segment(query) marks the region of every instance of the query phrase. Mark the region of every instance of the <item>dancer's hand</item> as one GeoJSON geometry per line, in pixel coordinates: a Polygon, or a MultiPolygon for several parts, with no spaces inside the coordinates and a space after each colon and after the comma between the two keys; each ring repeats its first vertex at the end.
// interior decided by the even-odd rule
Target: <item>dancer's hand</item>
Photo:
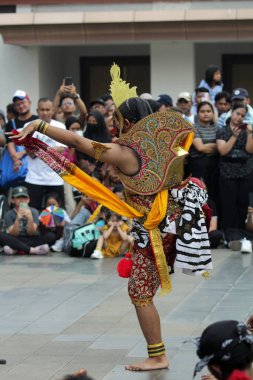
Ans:
{"type": "Polygon", "coordinates": [[[18,134],[12,134],[12,132],[6,132],[7,135],[9,135],[9,139],[13,140],[17,139],[21,140],[25,139],[27,135],[32,134],[36,131],[38,124],[38,120],[35,120],[30,123],[20,131],[19,132],[18,134]]]}

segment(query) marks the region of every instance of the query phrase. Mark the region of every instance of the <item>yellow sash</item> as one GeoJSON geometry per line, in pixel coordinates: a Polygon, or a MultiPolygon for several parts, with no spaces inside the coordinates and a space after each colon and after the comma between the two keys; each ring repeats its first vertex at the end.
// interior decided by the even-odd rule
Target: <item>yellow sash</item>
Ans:
{"type": "MultiPolygon", "coordinates": [[[[61,174],[62,178],[81,192],[95,200],[100,204],[123,216],[130,218],[142,218],[144,215],[116,196],[113,192],[78,168],[76,165],[72,164],[71,172],[65,172],[61,174]]],[[[150,231],[149,233],[155,257],[157,267],[161,283],[162,294],[166,294],[171,288],[168,270],[163,249],[162,241],[158,227],[159,223],[163,220],[166,214],[168,199],[168,188],[158,193],[146,220],[143,226],[150,231]]]]}

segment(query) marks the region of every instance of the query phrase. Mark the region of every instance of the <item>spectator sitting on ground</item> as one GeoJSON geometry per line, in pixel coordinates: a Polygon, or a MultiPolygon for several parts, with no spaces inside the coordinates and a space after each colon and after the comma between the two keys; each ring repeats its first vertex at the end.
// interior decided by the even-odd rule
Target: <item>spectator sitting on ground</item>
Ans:
{"type": "Polygon", "coordinates": [[[41,255],[49,252],[49,245],[52,245],[56,239],[56,233],[48,232],[41,236],[38,230],[39,221],[37,210],[29,207],[29,202],[30,200],[27,188],[19,186],[12,189],[12,199],[11,201],[14,207],[5,213],[5,225],[7,232],[0,232],[0,245],[3,246],[4,253],[7,255],[13,255],[17,253],[41,255]]]}
{"type": "Polygon", "coordinates": [[[84,225],[87,221],[88,219],[95,210],[97,208],[98,204],[90,198],[84,195],[82,195],[72,215],[71,216],[71,223],[79,226],[84,225]]]}
{"type": "Polygon", "coordinates": [[[125,253],[129,249],[130,249],[133,243],[133,238],[129,234],[130,230],[128,224],[123,222],[122,217],[116,214],[117,213],[112,213],[107,223],[102,230],[103,234],[98,240],[96,248],[90,257],[93,259],[101,259],[105,257],[113,258],[125,253]]]}
{"type": "Polygon", "coordinates": [[[228,248],[229,248],[234,251],[239,251],[242,253],[252,253],[253,233],[253,207],[248,207],[247,217],[245,223],[245,229],[228,228],[226,231],[226,239],[228,243],[228,248]]]}
{"type": "MultiPolygon", "coordinates": [[[[197,346],[197,354],[200,360],[195,366],[194,377],[206,366],[207,366],[212,375],[218,380],[234,380],[238,379],[251,380],[253,379],[253,370],[252,366],[253,358],[253,337],[249,332],[246,325],[244,323],[233,320],[225,320],[223,321],[215,322],[207,327],[199,338],[194,339],[194,341],[197,346]]],[[[252,319],[249,319],[248,324],[252,327],[252,319]]]]}
{"type": "Polygon", "coordinates": [[[64,123],[69,117],[74,116],[76,111],[80,113],[77,117],[82,125],[84,126],[86,119],[87,113],[87,109],[85,104],[78,93],[76,87],[73,83],[69,85],[65,85],[64,79],[54,98],[53,103],[54,108],[55,112],[54,117],[55,119],[64,123]],[[59,106],[63,114],[63,119],[59,119],[57,113],[58,115],[59,106]]]}
{"type": "Polygon", "coordinates": [[[61,202],[60,198],[57,193],[53,192],[47,195],[46,204],[46,209],[39,215],[39,219],[41,223],[44,232],[47,231],[55,232],[57,239],[55,242],[50,248],[53,252],[61,252],[63,249],[63,229],[65,224],[71,222],[70,218],[65,210],[66,209],[61,208],[61,202]],[[44,221],[43,217],[44,211],[51,212],[52,205],[57,210],[52,211],[52,215],[52,219],[44,221]]]}

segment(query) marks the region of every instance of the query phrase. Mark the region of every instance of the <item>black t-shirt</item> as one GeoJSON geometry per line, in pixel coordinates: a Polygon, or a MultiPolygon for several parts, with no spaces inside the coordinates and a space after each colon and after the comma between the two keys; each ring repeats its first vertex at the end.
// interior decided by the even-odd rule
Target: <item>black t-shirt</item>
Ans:
{"type": "MultiPolygon", "coordinates": [[[[6,125],[5,131],[7,132],[11,132],[14,129],[22,129],[26,123],[30,122],[39,118],[37,115],[32,115],[31,117],[25,120],[20,120],[17,118],[16,118],[13,120],[8,122],[6,125]]],[[[6,143],[10,142],[9,138],[8,140],[8,135],[6,135],[6,143]]]]}
{"type": "MultiPolygon", "coordinates": [[[[230,152],[226,155],[220,157],[220,174],[224,177],[230,179],[234,179],[245,178],[250,175],[252,175],[253,169],[253,155],[246,152],[247,135],[247,131],[242,131],[236,141],[233,147],[230,152]]],[[[231,138],[232,132],[228,124],[217,130],[217,134],[216,136],[217,140],[223,140],[226,142],[231,138]]]]}

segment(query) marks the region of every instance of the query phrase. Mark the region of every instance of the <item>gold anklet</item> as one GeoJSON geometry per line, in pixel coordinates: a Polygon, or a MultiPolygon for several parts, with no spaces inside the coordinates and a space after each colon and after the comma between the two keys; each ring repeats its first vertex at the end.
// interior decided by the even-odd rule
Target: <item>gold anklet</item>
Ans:
{"type": "Polygon", "coordinates": [[[161,342],[161,343],[149,345],[147,345],[148,355],[150,357],[155,357],[160,356],[165,354],[165,347],[163,342],[161,342]]]}

